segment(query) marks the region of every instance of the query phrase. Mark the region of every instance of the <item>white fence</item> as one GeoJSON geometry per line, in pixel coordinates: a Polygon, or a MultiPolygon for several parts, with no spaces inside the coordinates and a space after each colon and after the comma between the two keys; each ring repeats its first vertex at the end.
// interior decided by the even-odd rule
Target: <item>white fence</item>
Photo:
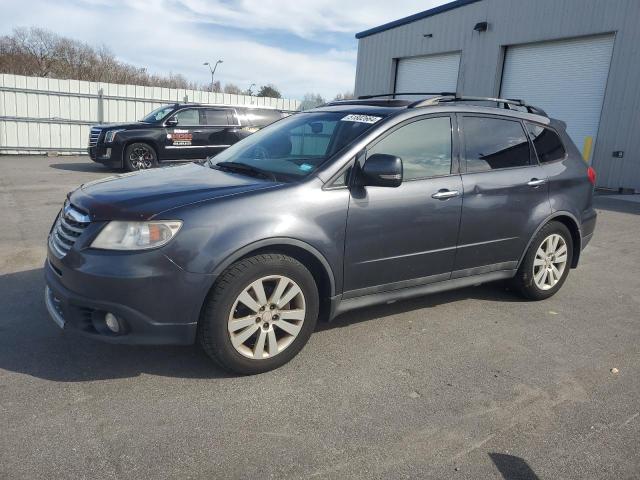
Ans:
{"type": "Polygon", "coordinates": [[[203,91],[105,83],[20,76],[0,73],[0,154],[35,154],[47,152],[68,153],[86,153],[90,125],[98,123],[134,122],[162,104],[187,101],[200,103],[266,107],[292,111],[299,109],[300,102],[296,100],[213,93],[203,91]]]}

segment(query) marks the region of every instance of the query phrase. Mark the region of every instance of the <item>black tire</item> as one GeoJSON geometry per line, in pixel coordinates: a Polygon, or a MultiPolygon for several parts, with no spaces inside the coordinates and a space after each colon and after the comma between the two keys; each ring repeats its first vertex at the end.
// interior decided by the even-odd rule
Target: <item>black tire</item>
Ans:
{"type": "MultiPolygon", "coordinates": [[[[198,341],[208,355],[226,370],[243,375],[259,374],[279,367],[288,362],[304,347],[316,326],[319,308],[319,299],[318,288],[312,275],[300,262],[288,256],[276,253],[268,253],[254,256],[238,261],[223,272],[212,288],[203,307],[198,327],[198,341]],[[292,280],[301,288],[305,304],[305,314],[300,331],[290,344],[280,352],[268,358],[254,359],[243,355],[233,346],[228,329],[229,316],[238,296],[250,285],[257,280],[271,275],[280,275],[292,280]]],[[[256,335],[260,332],[259,328],[256,335]]]]}
{"type": "Polygon", "coordinates": [[[149,144],[140,142],[136,142],[127,146],[124,157],[124,168],[128,171],[132,171],[143,170],[151,168],[156,168],[158,165],[157,154],[154,148],[149,144]]]}
{"type": "Polygon", "coordinates": [[[532,300],[544,300],[554,295],[562,286],[566,280],[571,268],[571,261],[573,254],[573,243],[571,234],[567,227],[562,223],[552,221],[545,225],[536,235],[531,243],[521,264],[512,282],[513,287],[522,295],[526,298],[532,300]],[[544,241],[553,234],[560,235],[566,244],[567,250],[567,261],[559,280],[550,288],[545,290],[540,288],[534,280],[534,261],[536,257],[536,253],[544,241]]]}

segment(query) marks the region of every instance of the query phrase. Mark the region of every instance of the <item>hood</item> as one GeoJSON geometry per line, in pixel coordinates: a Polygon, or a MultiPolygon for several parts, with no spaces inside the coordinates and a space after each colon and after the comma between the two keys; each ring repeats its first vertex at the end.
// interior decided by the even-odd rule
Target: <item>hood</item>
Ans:
{"type": "Polygon", "coordinates": [[[92,221],[125,220],[146,220],[164,211],[195,202],[223,197],[273,187],[276,183],[264,180],[216,170],[205,165],[191,164],[135,172],[113,176],[84,184],[69,196],[71,203],[88,213],[92,221]]]}
{"type": "Polygon", "coordinates": [[[98,124],[92,126],[95,128],[99,128],[103,130],[124,129],[139,129],[152,127],[155,125],[150,123],[140,122],[133,122],[131,123],[120,123],[98,124]]]}

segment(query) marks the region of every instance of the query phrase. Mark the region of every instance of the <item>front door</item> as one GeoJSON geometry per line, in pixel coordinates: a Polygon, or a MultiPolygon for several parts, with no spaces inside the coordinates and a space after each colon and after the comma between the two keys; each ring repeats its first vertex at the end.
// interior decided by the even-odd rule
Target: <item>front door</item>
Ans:
{"type": "Polygon", "coordinates": [[[464,192],[458,247],[453,277],[460,277],[472,274],[514,269],[535,230],[551,213],[548,191],[547,175],[538,163],[522,124],[519,120],[502,117],[470,115],[461,115],[460,122],[464,157],[462,177],[464,192]]]}
{"type": "Polygon", "coordinates": [[[393,129],[368,147],[366,156],[378,153],[394,155],[403,160],[403,183],[398,188],[378,187],[352,187],[347,223],[344,268],[346,298],[449,279],[453,267],[462,201],[462,182],[457,170],[456,150],[453,138],[452,119],[448,115],[414,119],[393,129]]]}
{"type": "Polygon", "coordinates": [[[165,127],[165,132],[164,151],[160,158],[171,160],[185,160],[198,158],[197,151],[202,150],[202,146],[197,146],[202,142],[201,133],[201,117],[199,109],[195,108],[187,108],[178,111],[171,117],[178,121],[176,125],[165,127]]]}

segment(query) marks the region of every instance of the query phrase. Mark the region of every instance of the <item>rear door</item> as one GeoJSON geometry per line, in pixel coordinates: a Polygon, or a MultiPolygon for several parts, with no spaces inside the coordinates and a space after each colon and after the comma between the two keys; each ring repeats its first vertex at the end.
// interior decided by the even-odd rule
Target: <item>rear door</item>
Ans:
{"type": "Polygon", "coordinates": [[[197,153],[203,158],[207,156],[215,155],[235,143],[238,139],[237,131],[239,127],[239,123],[234,111],[228,108],[203,108],[201,111],[201,127],[197,137],[198,144],[204,147],[197,153]]]}
{"type": "Polygon", "coordinates": [[[493,271],[514,269],[529,240],[536,229],[551,213],[547,176],[535,157],[523,124],[517,119],[496,116],[470,115],[458,115],[463,146],[462,179],[464,194],[457,253],[452,278],[493,271]]]}

